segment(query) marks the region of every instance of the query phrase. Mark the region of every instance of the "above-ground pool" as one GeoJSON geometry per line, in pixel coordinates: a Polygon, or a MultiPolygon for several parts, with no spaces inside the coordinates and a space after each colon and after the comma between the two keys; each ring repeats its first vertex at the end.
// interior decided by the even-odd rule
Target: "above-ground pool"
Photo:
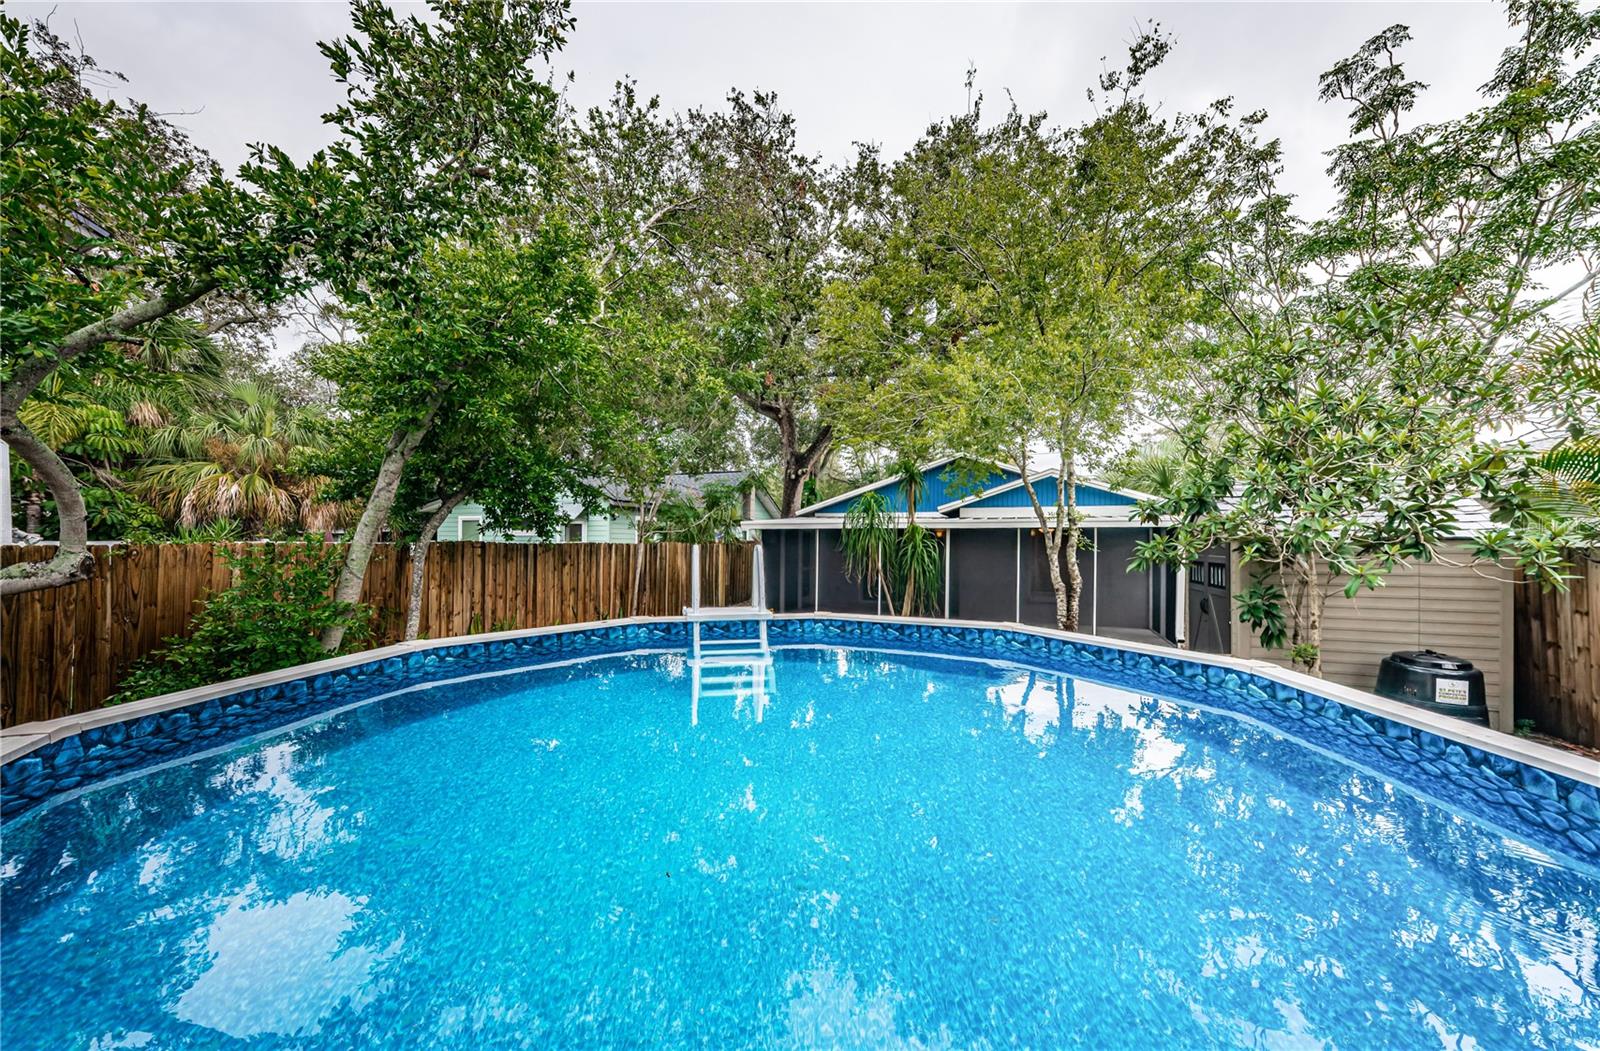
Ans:
{"type": "MultiPolygon", "coordinates": [[[[1509,780],[1502,809],[1446,787],[1472,765],[1431,739],[1361,722],[1389,744],[1347,744],[1332,713],[1274,727],[1260,712],[1306,700],[1132,665],[1124,676],[1060,670],[1065,659],[1005,662],[794,637],[769,667],[695,676],[679,627],[667,645],[592,656],[570,650],[545,667],[437,664],[427,685],[401,660],[355,700],[237,740],[222,734],[115,768],[131,737],[97,731],[73,762],[99,755],[112,766],[84,777],[55,750],[32,758],[72,779],[47,793],[28,788],[33,766],[10,775],[13,815],[3,827],[0,1005],[6,1051],[130,1048],[915,1047],[1600,1048],[1600,875],[1581,828],[1593,790],[1565,784],[1552,796],[1509,780]],[[1420,768],[1414,784],[1394,775],[1391,753],[1420,768]]],[[[253,701],[335,694],[352,685],[326,678],[253,701]]]]}

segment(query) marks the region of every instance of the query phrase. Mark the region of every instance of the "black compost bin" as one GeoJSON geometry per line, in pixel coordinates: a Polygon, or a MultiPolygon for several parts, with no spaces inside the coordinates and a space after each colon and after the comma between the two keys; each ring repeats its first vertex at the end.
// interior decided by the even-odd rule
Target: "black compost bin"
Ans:
{"type": "Polygon", "coordinates": [[[1395,652],[1381,662],[1375,692],[1382,696],[1407,703],[1428,711],[1473,721],[1488,726],[1488,713],[1483,672],[1474,668],[1470,661],[1429,650],[1395,652]]]}

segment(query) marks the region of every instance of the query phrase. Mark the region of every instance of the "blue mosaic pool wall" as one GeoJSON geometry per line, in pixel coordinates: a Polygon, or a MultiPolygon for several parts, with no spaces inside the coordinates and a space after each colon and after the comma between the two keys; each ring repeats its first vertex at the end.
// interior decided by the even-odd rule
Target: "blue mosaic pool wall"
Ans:
{"type": "Polygon", "coordinates": [[[830,645],[854,648],[896,649],[1015,662],[1136,691],[1244,714],[1298,739],[1356,761],[1390,779],[1520,834],[1538,845],[1600,865],[1600,789],[1567,778],[1247,672],[1167,656],[1001,629],[823,619],[773,621],[768,636],[773,645],[830,645]]]}
{"type": "Polygon", "coordinates": [[[52,795],[226,744],[397,689],[515,667],[638,650],[687,647],[689,638],[684,622],[621,625],[487,642],[469,642],[420,650],[280,684],[242,691],[129,721],[105,725],[51,743],[0,766],[0,821],[18,816],[52,795]]]}
{"type": "MultiPolygon", "coordinates": [[[[1596,788],[1246,672],[1170,657],[1004,629],[813,618],[769,622],[772,645],[823,645],[906,650],[1013,662],[1246,715],[1304,741],[1346,756],[1388,777],[1520,834],[1531,842],[1600,864],[1600,794],[1596,788]]],[[[399,688],[540,663],[639,650],[688,647],[689,627],[680,621],[606,627],[432,648],[256,690],[249,690],[123,723],[107,725],[50,744],[0,767],[0,820],[18,816],[54,794],[238,740],[399,688]]],[[[758,629],[754,622],[712,622],[702,626],[703,639],[752,638],[758,629]]]]}

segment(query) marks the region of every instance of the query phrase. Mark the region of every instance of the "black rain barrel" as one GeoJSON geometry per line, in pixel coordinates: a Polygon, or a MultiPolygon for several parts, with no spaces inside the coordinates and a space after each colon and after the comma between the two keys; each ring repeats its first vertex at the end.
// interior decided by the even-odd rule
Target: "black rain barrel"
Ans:
{"type": "Polygon", "coordinates": [[[1428,711],[1473,721],[1486,726],[1489,722],[1483,673],[1467,660],[1425,649],[1418,651],[1396,651],[1381,661],[1375,692],[1382,696],[1409,704],[1428,711]]]}

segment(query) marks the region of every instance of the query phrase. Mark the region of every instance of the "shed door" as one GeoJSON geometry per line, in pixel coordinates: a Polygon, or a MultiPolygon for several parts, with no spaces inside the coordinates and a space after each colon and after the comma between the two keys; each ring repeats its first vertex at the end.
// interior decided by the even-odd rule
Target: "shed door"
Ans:
{"type": "Polygon", "coordinates": [[[1231,627],[1232,623],[1230,553],[1228,547],[1209,548],[1188,569],[1188,601],[1186,633],[1190,648],[1200,652],[1227,654],[1231,652],[1231,627]]]}

